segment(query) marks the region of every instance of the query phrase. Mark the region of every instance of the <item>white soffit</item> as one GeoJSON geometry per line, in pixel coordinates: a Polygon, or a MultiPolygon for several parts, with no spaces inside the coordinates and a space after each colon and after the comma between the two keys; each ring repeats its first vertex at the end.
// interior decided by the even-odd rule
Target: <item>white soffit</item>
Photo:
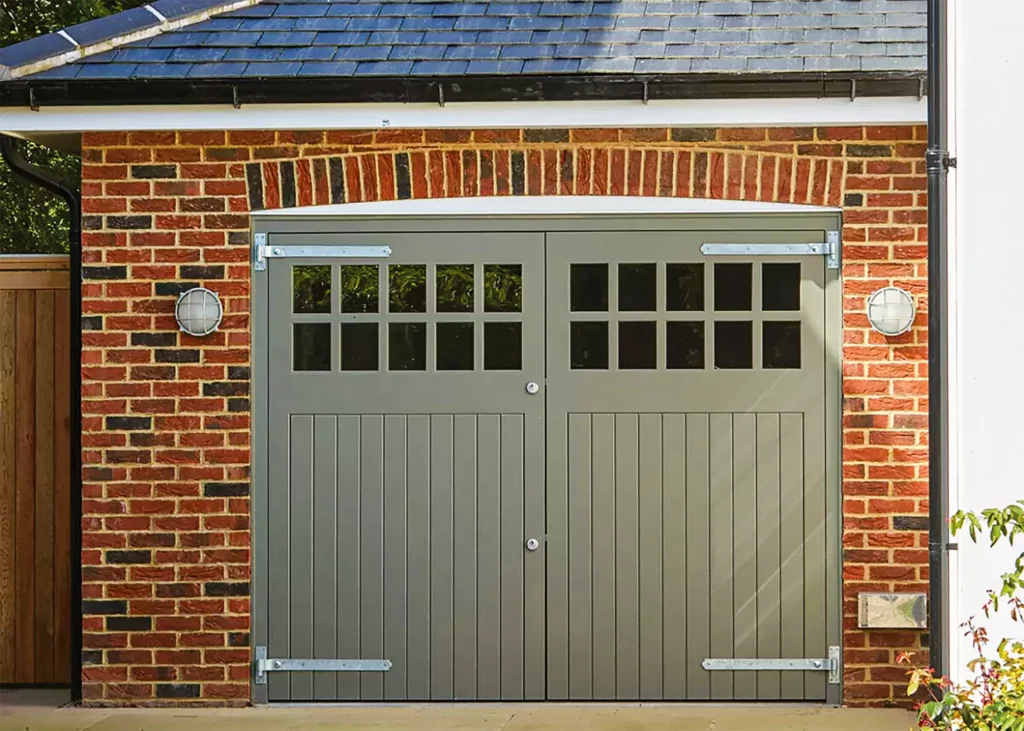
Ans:
{"type": "Polygon", "coordinates": [[[700,199],[621,196],[503,196],[491,197],[424,199],[312,206],[254,211],[250,215],[257,217],[410,216],[504,216],[605,215],[700,214],[819,213],[837,211],[841,209],[795,204],[700,199]]]}
{"type": "Polygon", "coordinates": [[[801,99],[727,99],[627,101],[567,101],[477,102],[439,104],[285,104],[245,105],[238,109],[222,105],[177,105],[105,107],[89,106],[42,107],[38,112],[22,107],[0,109],[0,130],[11,133],[158,130],[178,130],[459,128],[731,127],[925,124],[926,101],[907,97],[862,97],[852,101],[841,98],[801,99]]]}

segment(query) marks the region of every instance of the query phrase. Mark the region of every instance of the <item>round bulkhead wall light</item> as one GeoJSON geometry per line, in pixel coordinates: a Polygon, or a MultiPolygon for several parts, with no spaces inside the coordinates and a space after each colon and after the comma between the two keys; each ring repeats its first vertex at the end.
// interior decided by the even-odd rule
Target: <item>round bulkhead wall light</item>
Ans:
{"type": "Polygon", "coordinates": [[[884,287],[872,293],[869,297],[867,303],[867,314],[870,325],[876,331],[886,336],[892,337],[900,335],[909,331],[913,324],[916,313],[916,306],[912,295],[907,291],[897,287],[884,287]]]}
{"type": "Polygon", "coordinates": [[[187,334],[200,337],[209,335],[216,331],[222,321],[223,313],[223,306],[217,294],[209,289],[202,287],[196,287],[183,292],[178,298],[175,309],[175,317],[180,329],[187,334]]]}

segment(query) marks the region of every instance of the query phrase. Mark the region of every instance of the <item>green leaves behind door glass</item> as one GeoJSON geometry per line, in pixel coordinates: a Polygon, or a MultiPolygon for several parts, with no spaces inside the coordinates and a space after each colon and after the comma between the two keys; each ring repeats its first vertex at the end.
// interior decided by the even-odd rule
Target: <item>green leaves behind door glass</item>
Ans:
{"type": "Polygon", "coordinates": [[[484,311],[489,312],[522,312],[522,266],[505,264],[484,265],[484,311]]]}
{"type": "Polygon", "coordinates": [[[331,313],[330,293],[331,289],[331,267],[327,265],[314,265],[310,266],[293,266],[293,313],[331,313]]]}
{"type": "Polygon", "coordinates": [[[341,267],[341,311],[347,313],[379,313],[379,269],[377,265],[349,265],[341,267]]]}
{"type": "Polygon", "coordinates": [[[438,312],[472,312],[474,307],[474,265],[468,265],[437,265],[436,270],[436,303],[438,312]]]}
{"type": "Polygon", "coordinates": [[[415,313],[426,312],[426,265],[389,265],[389,312],[415,313]]]}

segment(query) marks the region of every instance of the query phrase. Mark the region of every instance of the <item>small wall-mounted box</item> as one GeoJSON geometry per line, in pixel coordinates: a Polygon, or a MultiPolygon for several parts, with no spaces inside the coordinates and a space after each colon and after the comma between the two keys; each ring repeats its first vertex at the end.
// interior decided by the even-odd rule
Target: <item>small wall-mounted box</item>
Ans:
{"type": "Polygon", "coordinates": [[[923,629],[927,627],[927,602],[925,593],[860,593],[858,599],[858,627],[863,628],[879,629],[898,628],[923,629]]]}

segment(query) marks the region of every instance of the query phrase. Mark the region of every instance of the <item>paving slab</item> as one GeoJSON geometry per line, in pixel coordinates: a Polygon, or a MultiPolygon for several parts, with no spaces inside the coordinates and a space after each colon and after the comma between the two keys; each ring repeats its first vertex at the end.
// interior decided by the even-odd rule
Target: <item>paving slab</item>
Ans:
{"type": "Polygon", "coordinates": [[[109,709],[49,706],[38,697],[15,696],[5,691],[0,697],[0,727],[5,731],[244,731],[518,731],[864,731],[909,731],[915,727],[913,713],[894,709],[844,709],[805,705],[633,704],[577,704],[559,703],[541,704],[275,705],[245,709],[147,708],[109,709]]]}

